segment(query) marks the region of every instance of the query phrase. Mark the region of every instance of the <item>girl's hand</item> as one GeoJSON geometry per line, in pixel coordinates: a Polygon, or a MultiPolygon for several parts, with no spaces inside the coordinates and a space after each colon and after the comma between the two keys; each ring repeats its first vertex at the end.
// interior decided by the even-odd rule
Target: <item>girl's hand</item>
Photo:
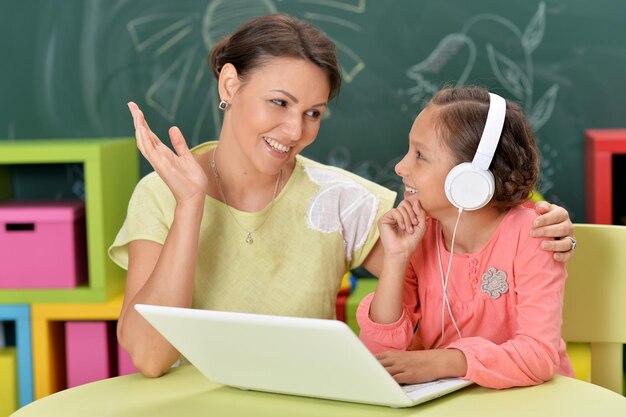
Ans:
{"type": "Polygon", "coordinates": [[[422,239],[426,230],[426,216],[418,201],[410,202],[404,199],[397,207],[384,214],[378,221],[378,226],[380,233],[380,238],[385,250],[385,256],[395,256],[397,255],[410,256],[422,239]]]}
{"type": "Polygon", "coordinates": [[[460,350],[454,349],[439,349],[435,350],[397,351],[388,351],[379,353],[375,355],[379,361],[396,381],[401,384],[412,384],[426,382],[449,377],[462,377],[466,375],[467,371],[467,362],[465,356],[460,350]]]}
{"type": "Polygon", "coordinates": [[[172,152],[150,129],[139,107],[131,101],[128,105],[133,118],[138,149],[150,163],[160,177],[167,185],[173,194],[178,204],[188,201],[204,200],[208,187],[208,180],[204,170],[192,155],[180,130],[175,127],[170,128],[169,133],[171,142],[176,153],[172,152]]]}
{"type": "Polygon", "coordinates": [[[573,243],[574,229],[568,213],[564,208],[544,201],[535,203],[535,211],[540,214],[533,223],[533,228],[531,232],[531,236],[536,237],[551,237],[555,240],[547,240],[542,243],[542,249],[555,252],[553,256],[555,260],[562,262],[568,261],[573,255],[573,243]]]}

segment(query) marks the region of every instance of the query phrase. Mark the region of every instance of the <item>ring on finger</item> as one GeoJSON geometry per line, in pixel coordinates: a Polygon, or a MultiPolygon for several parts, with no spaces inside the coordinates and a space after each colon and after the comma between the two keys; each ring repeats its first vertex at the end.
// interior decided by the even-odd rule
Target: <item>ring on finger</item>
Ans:
{"type": "Polygon", "coordinates": [[[577,243],[576,239],[574,237],[570,236],[566,236],[571,242],[572,243],[572,247],[569,249],[572,250],[572,251],[576,249],[577,243]]]}

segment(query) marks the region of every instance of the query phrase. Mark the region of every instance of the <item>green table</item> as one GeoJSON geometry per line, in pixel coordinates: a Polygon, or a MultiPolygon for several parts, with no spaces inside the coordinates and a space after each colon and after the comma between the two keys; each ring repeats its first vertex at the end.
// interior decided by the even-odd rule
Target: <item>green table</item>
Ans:
{"type": "Polygon", "coordinates": [[[551,381],[539,386],[504,390],[491,390],[473,385],[443,397],[411,408],[399,409],[301,397],[241,390],[213,383],[205,378],[193,367],[189,365],[173,369],[163,377],[154,379],[145,378],[138,374],[104,380],[66,390],[35,401],[15,412],[14,417],[44,416],[49,417],[69,417],[130,416],[134,417],[183,416],[227,417],[232,416],[276,417],[339,416],[343,417],[428,416],[457,416],[461,417],[518,416],[626,416],[626,398],[604,388],[570,378],[557,376],[551,381]]]}

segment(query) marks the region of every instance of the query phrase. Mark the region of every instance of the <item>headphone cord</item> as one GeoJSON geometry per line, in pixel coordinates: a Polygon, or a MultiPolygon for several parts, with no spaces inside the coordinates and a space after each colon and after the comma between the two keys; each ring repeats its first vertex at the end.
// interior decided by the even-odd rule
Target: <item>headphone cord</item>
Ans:
{"type": "Polygon", "coordinates": [[[436,350],[443,343],[445,334],[445,307],[447,304],[447,309],[452,321],[454,327],[460,339],[463,338],[452,313],[450,303],[447,294],[447,287],[454,251],[454,245],[457,229],[463,208],[458,208],[458,215],[453,232],[452,240],[450,250],[450,258],[444,280],[443,268],[441,258],[441,253],[439,245],[439,220],[436,224],[436,245],[443,292],[441,322],[441,339],[435,348],[436,350]]]}

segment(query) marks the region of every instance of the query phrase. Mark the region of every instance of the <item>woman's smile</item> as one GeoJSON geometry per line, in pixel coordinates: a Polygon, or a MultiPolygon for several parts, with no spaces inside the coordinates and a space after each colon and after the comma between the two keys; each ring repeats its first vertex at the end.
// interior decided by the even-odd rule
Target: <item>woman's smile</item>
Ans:
{"type": "Polygon", "coordinates": [[[278,152],[284,153],[288,153],[290,149],[291,148],[285,145],[284,145],[268,136],[264,136],[263,139],[272,149],[278,152]]]}

